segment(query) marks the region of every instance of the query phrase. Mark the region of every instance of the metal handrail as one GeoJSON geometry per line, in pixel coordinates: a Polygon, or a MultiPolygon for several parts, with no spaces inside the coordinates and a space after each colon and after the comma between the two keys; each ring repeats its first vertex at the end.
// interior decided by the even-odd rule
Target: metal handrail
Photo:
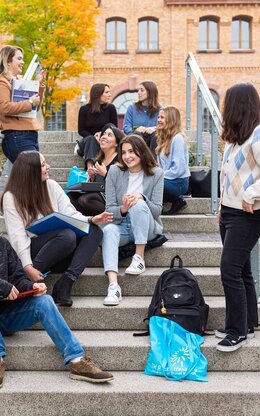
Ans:
{"type": "Polygon", "coordinates": [[[221,133],[221,125],[222,119],[221,114],[209,89],[200,68],[192,52],[189,52],[187,57],[186,60],[186,64],[188,64],[196,80],[198,86],[201,92],[203,98],[208,108],[218,132],[219,136],[221,133]]]}

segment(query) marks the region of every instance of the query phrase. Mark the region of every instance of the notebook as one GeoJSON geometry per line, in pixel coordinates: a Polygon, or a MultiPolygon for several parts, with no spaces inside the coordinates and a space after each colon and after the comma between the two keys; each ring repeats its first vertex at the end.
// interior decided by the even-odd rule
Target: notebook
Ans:
{"type": "MultiPolygon", "coordinates": [[[[18,102],[26,100],[29,100],[30,97],[38,93],[39,91],[39,81],[35,80],[13,79],[12,82],[12,93],[11,98],[13,102],[18,102]]],[[[15,117],[19,117],[36,118],[37,114],[37,108],[33,107],[31,111],[23,113],[20,113],[16,115],[12,115],[15,117]]]]}
{"type": "Polygon", "coordinates": [[[71,229],[76,233],[77,237],[81,237],[89,233],[89,224],[85,221],[56,212],[50,214],[37,220],[28,227],[27,231],[35,235],[41,235],[46,233],[52,231],[63,228],[67,228],[71,229]]]}

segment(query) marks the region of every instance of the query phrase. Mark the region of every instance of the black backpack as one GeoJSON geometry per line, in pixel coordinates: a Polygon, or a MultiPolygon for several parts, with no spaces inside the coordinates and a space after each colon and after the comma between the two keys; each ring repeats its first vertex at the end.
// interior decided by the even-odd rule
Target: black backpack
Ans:
{"type": "Polygon", "coordinates": [[[179,256],[175,256],[171,262],[170,268],[162,273],[157,282],[154,291],[151,303],[148,309],[148,319],[154,315],[167,318],[176,322],[188,331],[202,335],[205,333],[208,316],[209,307],[205,302],[202,294],[196,279],[188,269],[183,268],[183,262],[179,256]],[[175,262],[179,261],[178,267],[175,266],[175,262]]]}

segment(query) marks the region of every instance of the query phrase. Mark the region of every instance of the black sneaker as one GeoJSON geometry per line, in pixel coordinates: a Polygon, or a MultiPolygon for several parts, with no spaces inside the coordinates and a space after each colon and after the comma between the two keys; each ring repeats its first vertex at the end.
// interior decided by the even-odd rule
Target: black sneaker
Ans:
{"type": "Polygon", "coordinates": [[[174,215],[178,213],[179,211],[184,210],[188,206],[186,201],[184,199],[180,198],[179,198],[172,202],[172,205],[169,211],[165,212],[164,215],[174,215]]]}
{"type": "Polygon", "coordinates": [[[216,349],[220,351],[227,352],[232,352],[238,349],[247,343],[247,338],[242,336],[236,336],[231,334],[227,334],[225,338],[216,345],[216,349]]]}
{"type": "MultiPolygon", "coordinates": [[[[219,330],[215,330],[215,335],[217,338],[224,339],[228,334],[225,329],[217,329],[219,330]]],[[[251,339],[255,337],[255,334],[253,326],[252,328],[248,328],[247,338],[251,339]]]]}

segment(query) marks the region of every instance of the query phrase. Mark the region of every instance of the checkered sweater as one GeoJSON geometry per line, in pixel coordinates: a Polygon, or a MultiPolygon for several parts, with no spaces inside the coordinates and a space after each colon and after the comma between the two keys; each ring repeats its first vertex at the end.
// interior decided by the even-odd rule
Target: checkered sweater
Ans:
{"type": "Polygon", "coordinates": [[[253,205],[254,210],[260,209],[260,124],[254,130],[251,136],[241,145],[226,144],[225,149],[220,178],[221,192],[221,196],[220,203],[226,206],[238,209],[242,209],[242,200],[244,200],[248,203],[253,205]]]}

